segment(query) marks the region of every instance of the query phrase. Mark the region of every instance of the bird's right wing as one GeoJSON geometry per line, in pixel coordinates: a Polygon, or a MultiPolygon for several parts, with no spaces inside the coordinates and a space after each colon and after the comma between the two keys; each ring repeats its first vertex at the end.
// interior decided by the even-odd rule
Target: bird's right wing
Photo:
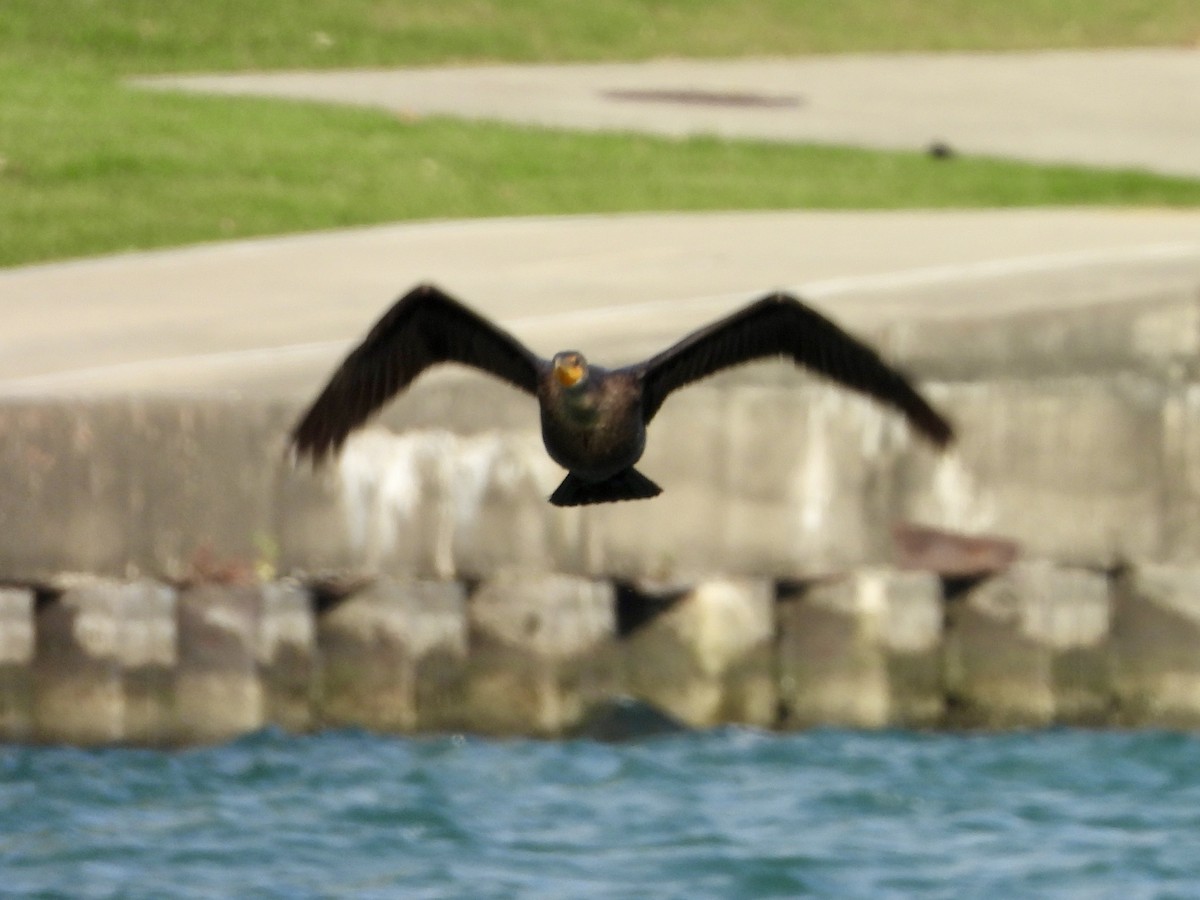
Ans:
{"type": "Polygon", "coordinates": [[[758,359],[782,357],[901,411],[913,425],[939,446],[945,446],[954,436],[950,425],[917,391],[903,375],[885,362],[873,349],[791,295],[775,293],[754,302],[736,312],[689,335],[638,367],[643,385],[643,416],[648,423],[671,391],[723,369],[758,359]]]}
{"type": "Polygon", "coordinates": [[[515,338],[432,285],[420,285],[403,296],[383,315],[360,345],[349,354],[293,430],[291,440],[298,457],[311,456],[316,463],[339,450],[345,439],[428,367],[443,362],[459,362],[484,371],[534,395],[542,361],[515,338]]]}

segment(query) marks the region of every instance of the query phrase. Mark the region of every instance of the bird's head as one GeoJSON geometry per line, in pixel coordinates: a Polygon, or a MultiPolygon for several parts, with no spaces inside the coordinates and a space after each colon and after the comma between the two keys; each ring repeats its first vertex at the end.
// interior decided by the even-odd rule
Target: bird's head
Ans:
{"type": "Polygon", "coordinates": [[[559,384],[566,388],[573,388],[585,384],[588,376],[588,363],[582,354],[576,351],[563,351],[553,356],[553,374],[559,384]]]}

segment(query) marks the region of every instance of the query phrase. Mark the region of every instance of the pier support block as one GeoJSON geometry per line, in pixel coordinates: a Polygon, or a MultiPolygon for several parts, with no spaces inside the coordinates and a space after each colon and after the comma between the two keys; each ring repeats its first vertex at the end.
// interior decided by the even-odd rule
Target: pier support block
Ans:
{"type": "Polygon", "coordinates": [[[173,741],[172,672],[176,662],[175,594],[169,587],[149,582],[120,583],[99,580],[80,583],[38,601],[35,620],[35,655],[33,669],[35,734],[38,741],[93,745],[109,743],[160,744],[173,741]]]}
{"type": "Polygon", "coordinates": [[[1140,565],[1128,569],[1116,579],[1112,649],[1113,675],[1119,721],[1127,725],[1192,728],[1200,726],[1200,566],[1140,565]]]}
{"type": "Polygon", "coordinates": [[[263,684],[265,722],[293,733],[303,733],[313,727],[316,665],[316,628],[313,601],[308,591],[295,582],[270,582],[261,586],[261,612],[257,648],[257,661],[263,684]]]}
{"type": "Polygon", "coordinates": [[[15,588],[0,588],[0,742],[26,742],[33,736],[33,716],[31,667],[34,656],[34,596],[32,590],[15,588]]]}
{"type": "Polygon", "coordinates": [[[307,730],[311,721],[311,689],[315,628],[308,594],[291,583],[265,584],[203,584],[190,587],[181,592],[179,610],[180,659],[176,682],[180,734],[190,741],[214,741],[232,737],[271,724],[295,731],[307,730]]]}
{"type": "Polygon", "coordinates": [[[939,580],[928,573],[872,569],[781,591],[779,612],[779,678],[784,724],[793,727],[832,725],[856,727],[913,726],[936,724],[943,712],[940,660],[942,629],[942,600],[939,580]]]}
{"type": "Polygon", "coordinates": [[[179,600],[179,664],[176,680],[176,694],[180,736],[189,743],[221,741],[260,728],[265,724],[263,686],[258,673],[257,654],[261,594],[254,585],[202,584],[182,590],[179,600]]]}
{"type": "MultiPolygon", "coordinates": [[[[698,728],[733,722],[771,728],[775,723],[778,699],[774,666],[774,584],[766,580],[716,579],[699,583],[671,601],[667,610],[633,630],[622,642],[624,689],[633,696],[658,708],[682,722],[698,728]]],[[[634,596],[625,602],[648,604],[667,601],[649,596],[634,596]]]]}
{"type": "Polygon", "coordinates": [[[980,583],[952,602],[947,611],[946,686],[951,705],[949,716],[951,724],[990,727],[1037,727],[1053,723],[1102,724],[1111,712],[1112,691],[1108,662],[1111,604],[1108,579],[1101,573],[1037,561],[1018,564],[1004,574],[980,583]]]}
{"type": "Polygon", "coordinates": [[[580,723],[592,707],[611,696],[615,688],[616,630],[614,590],[610,583],[563,575],[523,575],[502,574],[483,582],[471,596],[468,605],[469,629],[469,655],[466,713],[474,731],[496,734],[558,735],[580,723]]]}
{"type": "Polygon", "coordinates": [[[465,589],[459,582],[380,579],[362,589],[322,604],[317,630],[321,658],[320,721],[328,727],[360,727],[383,733],[448,730],[458,724],[461,703],[463,663],[466,647],[465,589]]]}

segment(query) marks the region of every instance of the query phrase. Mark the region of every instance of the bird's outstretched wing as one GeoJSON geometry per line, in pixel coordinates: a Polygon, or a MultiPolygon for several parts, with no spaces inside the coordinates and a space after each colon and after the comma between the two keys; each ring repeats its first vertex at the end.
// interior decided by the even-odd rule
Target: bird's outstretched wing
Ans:
{"type": "Polygon", "coordinates": [[[459,362],[488,372],[525,391],[536,394],[538,373],[542,362],[519,341],[432,285],[420,285],[401,297],[372,328],[363,342],[348,355],[291,433],[292,446],[299,457],[310,456],[318,463],[329,453],[336,453],[349,435],[429,366],[444,362],[459,362]]]}
{"type": "Polygon", "coordinates": [[[795,363],[898,409],[920,431],[938,446],[944,446],[954,437],[951,425],[924,399],[903,375],[891,367],[872,349],[794,297],[775,292],[734,313],[691,334],[638,367],[644,387],[643,408],[645,421],[649,422],[670,392],[725,368],[761,358],[790,357],[795,363]]]}

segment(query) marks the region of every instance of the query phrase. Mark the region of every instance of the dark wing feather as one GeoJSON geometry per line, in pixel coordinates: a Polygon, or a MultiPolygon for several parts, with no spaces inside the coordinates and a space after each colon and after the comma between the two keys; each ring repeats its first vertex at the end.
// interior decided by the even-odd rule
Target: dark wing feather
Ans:
{"type": "Polygon", "coordinates": [[[644,386],[643,411],[648,423],[670,392],[720,370],[757,359],[781,356],[900,410],[913,425],[939,446],[945,446],[953,437],[952,427],[916,390],[904,376],[884,362],[874,350],[792,296],[776,292],[723,319],[697,331],[638,367],[644,386]]]}
{"type": "Polygon", "coordinates": [[[428,367],[443,362],[457,362],[478,368],[534,395],[541,361],[516,339],[432,285],[421,285],[401,297],[372,328],[363,342],[348,355],[291,433],[292,445],[299,456],[311,455],[318,463],[330,452],[337,452],[349,434],[368,419],[428,367]]]}

